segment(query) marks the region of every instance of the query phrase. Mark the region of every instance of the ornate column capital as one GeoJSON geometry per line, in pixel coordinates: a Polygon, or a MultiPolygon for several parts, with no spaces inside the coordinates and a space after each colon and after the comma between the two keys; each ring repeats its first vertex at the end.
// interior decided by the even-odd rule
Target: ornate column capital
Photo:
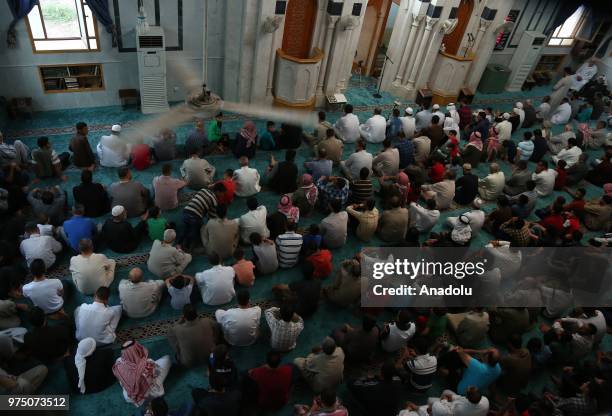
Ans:
{"type": "Polygon", "coordinates": [[[419,26],[425,17],[425,15],[412,12],[412,26],[415,27],[419,26]]]}
{"type": "Polygon", "coordinates": [[[427,16],[426,19],[426,25],[425,30],[426,30],[430,31],[436,24],[439,20],[438,18],[434,18],[427,16]]]}
{"type": "Polygon", "coordinates": [[[481,17],[479,20],[479,30],[483,32],[484,32],[491,26],[492,22],[492,20],[488,20],[481,17]]]}
{"type": "Polygon", "coordinates": [[[359,22],[359,18],[360,17],[347,15],[347,16],[342,17],[340,20],[340,24],[343,30],[351,30],[358,26],[359,22]]]}
{"type": "Polygon", "coordinates": [[[264,33],[274,33],[280,26],[283,19],[283,15],[276,15],[272,16],[267,16],[264,20],[262,24],[262,29],[264,33]]]}
{"type": "Polygon", "coordinates": [[[327,14],[327,22],[328,28],[332,28],[337,24],[335,23],[339,20],[339,16],[335,16],[327,14]]]}

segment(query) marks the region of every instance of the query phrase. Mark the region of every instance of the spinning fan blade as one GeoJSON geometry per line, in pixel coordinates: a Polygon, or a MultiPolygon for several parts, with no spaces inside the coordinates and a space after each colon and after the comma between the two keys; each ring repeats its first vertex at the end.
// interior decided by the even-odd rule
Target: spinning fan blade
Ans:
{"type": "Polygon", "coordinates": [[[273,120],[286,123],[293,125],[308,127],[317,125],[317,117],[315,113],[311,111],[289,110],[290,109],[285,110],[264,105],[250,104],[223,101],[221,105],[223,110],[265,120],[273,120]]]}
{"type": "Polygon", "coordinates": [[[188,106],[184,104],[180,104],[170,108],[168,112],[163,113],[152,119],[137,123],[129,128],[123,133],[120,135],[127,141],[133,143],[149,139],[159,134],[160,131],[165,128],[172,128],[177,125],[181,124],[192,119],[198,115],[188,106]]]}

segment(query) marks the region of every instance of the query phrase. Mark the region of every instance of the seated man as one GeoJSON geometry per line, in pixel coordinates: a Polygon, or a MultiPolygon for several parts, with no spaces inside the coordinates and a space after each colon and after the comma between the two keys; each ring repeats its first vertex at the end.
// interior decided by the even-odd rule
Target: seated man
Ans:
{"type": "Polygon", "coordinates": [[[223,266],[219,255],[214,253],[209,256],[209,262],[212,266],[211,268],[202,272],[196,274],[195,278],[201,294],[202,298],[204,304],[214,306],[224,304],[230,302],[233,298],[235,294],[234,286],[235,270],[230,266],[223,266]]]}
{"type": "Polygon", "coordinates": [[[410,341],[415,334],[416,330],[416,325],[412,321],[411,311],[406,308],[400,310],[393,321],[385,323],[384,327],[381,333],[381,346],[384,351],[394,353],[405,347],[408,341],[410,341]]]}
{"type": "Polygon", "coordinates": [[[335,131],[331,128],[326,131],[326,135],[325,139],[319,142],[317,149],[325,149],[326,157],[333,162],[333,164],[337,166],[340,162],[342,155],[344,146],[343,142],[335,137],[335,131]]]}
{"type": "Polygon", "coordinates": [[[364,376],[347,383],[347,387],[352,396],[362,407],[367,415],[392,416],[396,416],[400,407],[401,398],[404,393],[404,387],[401,381],[396,375],[396,370],[393,361],[389,359],[384,362],[380,370],[380,374],[364,376]]]}
{"type": "Polygon", "coordinates": [[[162,166],[162,175],[154,178],[152,183],[155,196],[154,204],[163,211],[170,210],[177,208],[179,203],[178,198],[178,191],[184,187],[187,183],[181,179],[172,178],[172,167],[169,163],[162,166]]]}
{"type": "Polygon", "coordinates": [[[374,108],[374,115],[367,120],[366,123],[360,125],[359,128],[360,135],[367,141],[373,143],[379,143],[385,140],[386,124],[385,118],[381,115],[382,111],[380,108],[374,108]]]}
{"type": "Polygon", "coordinates": [[[130,170],[126,167],[121,167],[118,171],[119,181],[112,184],[109,189],[109,194],[111,198],[111,207],[119,205],[124,207],[127,212],[127,217],[133,217],[144,214],[149,204],[149,190],[140,183],[136,181],[132,181],[132,176],[130,170]]]}
{"type": "Polygon", "coordinates": [[[28,236],[20,244],[20,251],[29,266],[31,265],[35,259],[42,259],[46,268],[53,266],[56,260],[56,254],[61,252],[62,248],[62,244],[49,235],[41,235],[40,231],[36,223],[33,222],[26,225],[25,231],[28,236]]]}
{"type": "Polygon", "coordinates": [[[340,167],[343,174],[351,181],[357,180],[360,176],[360,173],[363,168],[367,168],[371,173],[373,157],[372,154],[366,151],[366,142],[363,140],[358,140],[356,144],[355,152],[350,155],[346,160],[340,162],[340,167]]]}
{"type": "Polygon", "coordinates": [[[258,201],[255,197],[250,197],[246,202],[249,211],[241,216],[239,220],[240,232],[242,242],[246,244],[250,244],[250,235],[253,233],[258,233],[264,238],[268,238],[270,234],[269,230],[266,224],[267,213],[267,209],[265,205],[260,205],[258,201]]]}
{"type": "Polygon", "coordinates": [[[24,297],[29,298],[33,304],[43,310],[46,315],[57,314],[60,316],[66,316],[63,309],[64,301],[64,290],[62,282],[58,279],[48,279],[46,276],[46,268],[43,260],[36,258],[31,262],[30,269],[33,279],[30,283],[23,285],[22,292],[24,297]]]}
{"type": "Polygon", "coordinates": [[[29,193],[27,197],[28,201],[32,207],[32,210],[35,215],[46,215],[49,219],[50,223],[55,226],[60,226],[64,221],[65,217],[66,195],[58,186],[43,189],[35,188],[29,193]]]}
{"type": "Polygon", "coordinates": [[[334,125],[334,129],[335,129],[337,133],[337,137],[345,143],[352,143],[356,141],[360,138],[360,132],[361,130],[358,117],[353,113],[353,106],[350,104],[346,104],[344,107],[344,115],[338,119],[334,125]]]}
{"type": "Polygon", "coordinates": [[[35,169],[37,177],[42,179],[56,176],[64,181],[68,178],[62,172],[69,164],[70,155],[66,151],[59,156],[52,147],[48,137],[40,137],[37,143],[39,148],[32,151],[32,158],[35,165],[35,169]]]}
{"type": "Polygon", "coordinates": [[[239,242],[239,219],[227,219],[227,206],[224,204],[219,204],[216,209],[217,218],[211,218],[206,224],[201,227],[201,237],[202,243],[208,255],[215,253],[223,260],[232,256],[239,242]]]}
{"type": "Polygon", "coordinates": [[[481,198],[486,201],[491,201],[496,200],[498,196],[502,195],[504,189],[505,183],[505,178],[504,174],[497,163],[491,163],[490,168],[490,174],[483,178],[479,180],[479,187],[478,191],[481,198]]]}
{"type": "Polygon", "coordinates": [[[433,198],[425,201],[427,207],[423,207],[412,201],[409,206],[409,227],[414,227],[421,233],[427,233],[432,229],[437,222],[440,216],[440,211],[436,209],[436,202],[433,198]]]}
{"type": "Polygon", "coordinates": [[[311,354],[304,358],[300,357],[294,360],[294,364],[300,371],[302,376],[316,394],[328,389],[334,389],[342,382],[343,376],[345,355],[341,348],[336,346],[336,342],[331,337],[326,337],[321,346],[314,347],[311,354]]]}
{"type": "Polygon", "coordinates": [[[276,161],[273,154],[270,155],[271,160],[267,170],[268,184],[271,189],[280,194],[294,193],[297,188],[298,168],[295,163],[296,151],[292,149],[288,149],[285,154],[285,160],[281,162],[276,161]]]}
{"type": "Polygon", "coordinates": [[[21,140],[16,140],[11,144],[5,142],[3,133],[0,130],[0,167],[4,167],[8,166],[12,163],[14,163],[20,168],[27,168],[29,163],[28,159],[29,149],[21,140]]]}
{"type": "Polygon", "coordinates": [[[388,138],[383,141],[383,150],[372,160],[372,169],[377,176],[395,176],[399,173],[400,157],[398,149],[391,147],[391,142],[388,138]]]}
{"type": "Polygon", "coordinates": [[[500,359],[500,354],[498,350],[494,348],[483,350],[465,350],[457,347],[456,351],[461,361],[465,367],[462,377],[457,387],[457,393],[462,395],[466,394],[469,387],[474,386],[481,390],[485,390],[499,378],[502,372],[501,367],[499,363],[500,359]],[[482,361],[471,356],[472,353],[482,354],[482,361]]]}
{"type": "Polygon", "coordinates": [[[75,204],[78,203],[83,205],[84,209],[84,216],[89,217],[98,217],[107,213],[110,211],[110,199],[103,185],[102,184],[93,182],[93,173],[89,170],[86,169],[81,172],[81,183],[73,188],[72,192],[73,194],[75,204]]]}
{"type": "Polygon", "coordinates": [[[155,240],[153,243],[147,263],[148,270],[157,277],[165,279],[170,276],[181,274],[186,267],[191,262],[192,258],[191,254],[185,253],[172,245],[176,238],[176,231],[172,229],[165,229],[163,241],[155,240]]]}
{"type": "Polygon", "coordinates": [[[346,211],[342,209],[342,205],[341,201],[337,199],[330,200],[331,213],[321,221],[320,229],[324,244],[330,249],[342,247],[346,242],[347,235],[348,215],[346,211]]]}
{"type": "Polygon", "coordinates": [[[125,166],[128,164],[130,153],[130,148],[126,141],[120,137],[121,130],[121,126],[116,124],[111,127],[111,135],[105,135],[101,137],[96,149],[101,166],[108,167],[120,167],[125,166]]]}
{"type": "Polygon", "coordinates": [[[103,242],[113,251],[119,253],[129,253],[135,250],[140,243],[142,237],[146,235],[147,231],[147,225],[146,220],[149,212],[145,212],[141,217],[141,221],[134,228],[127,220],[127,214],[125,209],[122,205],[117,205],[112,208],[112,218],[107,219],[102,228],[100,236],[103,242]]]}
{"type": "Polygon", "coordinates": [[[151,166],[153,162],[152,148],[147,144],[142,141],[142,139],[137,139],[137,141],[131,145],[130,154],[130,159],[131,165],[134,169],[139,170],[144,170],[151,166]]]}
{"type": "Polygon", "coordinates": [[[489,314],[482,308],[475,308],[465,313],[447,314],[449,325],[457,338],[457,341],[460,346],[467,348],[475,347],[479,345],[485,340],[489,327],[489,314]]]}
{"type": "Polygon", "coordinates": [[[434,376],[437,370],[438,362],[436,356],[429,352],[429,343],[426,336],[418,336],[412,342],[413,348],[408,347],[404,350],[402,355],[395,366],[403,371],[402,378],[407,379],[414,390],[418,392],[423,392],[427,390],[431,387],[434,376]]]}
{"type": "Polygon", "coordinates": [[[390,208],[383,211],[378,224],[378,235],[380,239],[386,242],[404,242],[410,218],[408,209],[401,207],[400,200],[398,196],[395,195],[390,198],[390,208]]]}
{"type": "Polygon", "coordinates": [[[88,338],[93,338],[99,346],[113,343],[117,337],[115,332],[122,314],[122,305],[109,306],[110,288],[102,286],[96,290],[93,303],[89,304],[85,303],[76,308],[74,313],[76,330],[76,337],[78,341],[88,338]]]}
{"type": "Polygon", "coordinates": [[[223,332],[225,340],[231,345],[238,346],[248,346],[253,344],[256,340],[259,334],[259,326],[261,315],[261,308],[258,306],[250,306],[250,293],[246,290],[240,290],[237,295],[238,308],[232,308],[227,310],[219,309],[215,312],[215,317],[223,332]]]}
{"type": "Polygon", "coordinates": [[[455,195],[455,174],[451,171],[446,171],[443,176],[443,180],[436,183],[423,185],[421,188],[423,199],[427,200],[433,198],[436,202],[437,209],[449,209],[455,195]]]}
{"type": "Polygon", "coordinates": [[[322,293],[327,300],[337,305],[345,308],[359,301],[361,294],[361,270],[359,262],[354,259],[348,259],[343,261],[337,273],[333,283],[323,288],[322,293]]]}
{"type": "Polygon", "coordinates": [[[197,190],[210,185],[213,181],[216,170],[216,168],[207,161],[199,156],[199,153],[195,147],[194,151],[189,158],[184,161],[180,168],[182,178],[186,181],[189,188],[197,190]]]}
{"type": "Polygon", "coordinates": [[[259,183],[260,179],[260,175],[257,169],[251,168],[249,166],[249,159],[245,156],[241,156],[239,162],[241,167],[234,171],[233,181],[235,182],[236,188],[235,193],[237,196],[246,197],[252,196],[259,192],[261,188],[259,183]]]}
{"type": "Polygon", "coordinates": [[[78,291],[86,295],[91,295],[100,287],[110,287],[114,277],[116,262],[114,259],[109,259],[103,254],[94,253],[93,242],[89,239],[82,239],[79,243],[79,248],[80,254],[71,258],[70,263],[70,271],[72,275],[72,279],[78,291]]]}
{"type": "Polygon", "coordinates": [[[161,280],[143,281],[144,274],[141,269],[136,267],[130,270],[128,275],[128,279],[123,279],[119,284],[118,290],[121,303],[128,317],[133,318],[141,318],[151,315],[156,309],[161,299],[165,282],[161,280]]]}
{"type": "Polygon", "coordinates": [[[348,324],[346,324],[340,329],[334,332],[333,336],[337,344],[342,347],[346,355],[346,359],[353,363],[365,363],[370,362],[377,347],[380,334],[380,330],[376,325],[376,320],[367,314],[363,316],[361,328],[355,328],[348,324]]]}
{"type": "Polygon", "coordinates": [[[332,174],[333,165],[333,161],[327,158],[327,154],[325,148],[319,148],[317,151],[317,157],[314,159],[303,163],[307,173],[312,175],[313,182],[317,182],[321,177],[326,177],[332,174]]]}
{"type": "Polygon", "coordinates": [[[175,352],[178,362],[185,367],[191,367],[206,363],[217,341],[218,335],[217,325],[209,318],[199,318],[196,309],[192,304],[186,304],[183,308],[183,313],[181,319],[169,329],[167,336],[169,344],[175,352]]]}
{"type": "Polygon", "coordinates": [[[272,350],[267,353],[266,363],[260,367],[254,368],[248,371],[248,376],[256,383],[258,392],[257,401],[258,408],[265,411],[274,411],[279,410],[288,403],[293,383],[293,368],[290,363],[281,365],[282,356],[280,352],[272,350]]]}
{"type": "Polygon", "coordinates": [[[69,245],[74,252],[78,252],[80,242],[84,239],[93,240],[97,232],[97,225],[91,219],[84,217],[84,207],[79,204],[75,204],[73,211],[73,216],[68,220],[66,220],[61,228],[59,228],[59,233],[69,245]]]}
{"type": "Polygon", "coordinates": [[[304,321],[298,314],[294,313],[294,306],[288,302],[283,302],[280,308],[276,307],[269,308],[265,312],[265,317],[271,332],[271,336],[270,345],[273,350],[283,352],[290,351],[296,347],[297,339],[304,328],[304,321]]]}
{"type": "Polygon", "coordinates": [[[74,341],[71,326],[64,322],[56,325],[47,326],[47,318],[43,310],[38,307],[33,307],[29,314],[30,321],[32,328],[25,334],[23,347],[31,357],[44,362],[52,362],[66,355],[74,341]]]}

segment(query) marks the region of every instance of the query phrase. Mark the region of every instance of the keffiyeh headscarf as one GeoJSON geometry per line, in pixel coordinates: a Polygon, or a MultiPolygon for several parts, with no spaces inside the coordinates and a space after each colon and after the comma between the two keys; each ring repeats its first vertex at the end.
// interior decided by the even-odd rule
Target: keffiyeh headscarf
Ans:
{"type": "Polygon", "coordinates": [[[96,342],[92,337],[83,339],[79,342],[77,348],[74,360],[78,375],[78,388],[81,394],[84,394],[86,391],[85,381],[86,363],[86,358],[90,356],[95,352],[96,348],[96,342]]]}
{"type": "Polygon", "coordinates": [[[248,148],[256,144],[257,134],[256,127],[253,121],[246,121],[243,127],[240,131],[240,135],[246,139],[246,147],[248,148]]]}
{"type": "Polygon", "coordinates": [[[286,216],[288,220],[292,220],[296,224],[299,220],[299,208],[292,205],[292,201],[288,194],[284,194],[281,198],[277,206],[278,211],[282,213],[286,216]]]}
{"type": "Polygon", "coordinates": [[[451,233],[451,240],[456,243],[461,244],[465,244],[469,242],[471,238],[472,234],[470,223],[470,219],[465,214],[459,215],[459,217],[451,233]]]}
{"type": "Polygon", "coordinates": [[[397,180],[395,185],[400,192],[402,205],[406,204],[409,198],[411,187],[410,181],[408,175],[401,170],[397,176],[397,180]]]}
{"type": "Polygon", "coordinates": [[[470,135],[469,140],[468,146],[473,146],[477,148],[478,150],[482,151],[483,147],[483,144],[481,138],[481,133],[477,131],[475,132],[474,132],[470,135]]]}
{"type": "Polygon", "coordinates": [[[315,205],[318,197],[318,191],[317,187],[313,183],[313,177],[309,174],[303,174],[301,181],[301,187],[305,192],[306,198],[309,204],[313,206],[315,205]]]}
{"type": "Polygon", "coordinates": [[[148,359],[148,350],[134,340],[131,344],[121,350],[121,358],[113,365],[113,373],[118,380],[121,386],[126,392],[128,397],[138,406],[142,404],[146,397],[155,379],[156,373],[156,365],[154,361],[148,359]]]}

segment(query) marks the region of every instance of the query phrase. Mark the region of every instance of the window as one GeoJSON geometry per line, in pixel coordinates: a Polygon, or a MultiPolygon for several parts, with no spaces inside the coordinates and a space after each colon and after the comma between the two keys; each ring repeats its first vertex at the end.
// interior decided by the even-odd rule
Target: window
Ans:
{"type": "Polygon", "coordinates": [[[583,25],[586,17],[585,9],[584,6],[580,6],[563,24],[556,28],[548,42],[548,46],[572,46],[576,35],[583,25]]]}
{"type": "Polygon", "coordinates": [[[86,0],[40,0],[29,14],[27,20],[34,52],[95,51],[99,50],[96,21],[88,5],[86,0]]]}

